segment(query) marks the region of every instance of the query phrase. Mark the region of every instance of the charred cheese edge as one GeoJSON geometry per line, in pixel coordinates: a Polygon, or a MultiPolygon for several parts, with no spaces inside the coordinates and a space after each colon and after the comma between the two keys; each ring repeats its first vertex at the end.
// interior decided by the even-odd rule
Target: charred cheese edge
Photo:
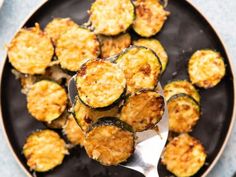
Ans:
{"type": "Polygon", "coordinates": [[[66,109],[67,103],[67,95],[65,89],[53,81],[43,80],[34,84],[29,91],[27,95],[27,106],[28,110],[33,117],[40,121],[50,123],[54,120],[58,118],[64,111],[66,109]]]}
{"type": "Polygon", "coordinates": [[[224,76],[226,71],[224,61],[220,53],[216,52],[217,51],[210,50],[204,49],[206,50],[200,50],[195,52],[190,59],[188,65],[188,71],[191,82],[199,87],[206,88],[210,88],[216,86],[221,80],[224,76]]]}
{"type": "Polygon", "coordinates": [[[92,108],[102,108],[110,106],[121,98],[124,93],[126,89],[126,81],[125,76],[122,70],[116,65],[108,61],[96,60],[90,60],[81,67],[77,74],[76,81],[77,88],[79,97],[82,102],[92,108]]]}
{"type": "Polygon", "coordinates": [[[162,67],[162,74],[165,70],[168,62],[168,57],[166,52],[164,48],[160,42],[161,41],[159,41],[155,39],[147,39],[143,38],[133,42],[134,45],[139,46],[143,46],[153,50],[156,53],[160,60],[162,67]]]}
{"type": "Polygon", "coordinates": [[[97,0],[92,4],[89,14],[90,12],[90,22],[92,23],[92,27],[93,27],[96,34],[101,34],[110,36],[111,35],[117,35],[122,32],[125,32],[133,22],[134,18],[135,18],[134,11],[134,6],[131,1],[132,0],[121,0],[117,1],[111,0],[97,0]]]}
{"type": "Polygon", "coordinates": [[[68,149],[67,151],[66,145],[63,139],[61,139],[59,135],[55,132],[51,130],[41,130],[31,134],[27,139],[26,142],[23,147],[23,153],[27,161],[27,165],[31,168],[29,169],[39,172],[46,172],[61,164],[64,158],[65,154],[68,154],[68,149]]]}
{"type": "Polygon", "coordinates": [[[153,51],[147,48],[138,46],[131,46],[118,56],[118,57],[115,62],[117,63],[120,68],[124,71],[127,82],[127,91],[130,93],[134,93],[142,89],[154,89],[157,84],[159,78],[161,73],[162,67],[158,57],[153,51]]]}
{"type": "Polygon", "coordinates": [[[52,57],[54,53],[54,49],[50,39],[48,38],[40,28],[38,24],[35,25],[37,26],[30,28],[24,28],[19,31],[13,39],[8,47],[8,57],[10,62],[14,68],[22,73],[27,74],[42,74],[46,71],[45,70],[49,65],[51,61],[52,57]]]}
{"type": "Polygon", "coordinates": [[[62,68],[71,71],[78,71],[81,66],[87,61],[90,59],[95,59],[100,53],[100,49],[99,42],[95,34],[87,29],[80,27],[73,27],[66,32],[61,35],[57,41],[56,50],[56,54],[62,68]]]}
{"type": "Polygon", "coordinates": [[[190,132],[193,130],[192,129],[199,119],[200,117],[200,107],[198,103],[190,96],[182,93],[183,94],[178,94],[173,96],[169,99],[167,103],[169,118],[169,130],[177,133],[183,133],[190,132]]]}
{"type": "Polygon", "coordinates": [[[88,133],[87,133],[84,146],[87,153],[89,157],[99,162],[103,165],[108,166],[113,165],[117,165],[125,161],[133,154],[134,150],[134,133],[125,128],[129,125],[124,125],[124,123],[117,119],[113,118],[100,118],[99,121],[92,125],[92,127],[88,133]]]}
{"type": "Polygon", "coordinates": [[[196,139],[187,134],[182,134],[177,137],[176,137],[168,143],[166,147],[162,156],[162,163],[166,166],[169,171],[178,177],[187,177],[192,176],[198,172],[200,168],[204,165],[206,158],[206,154],[204,148],[200,142],[196,139]]]}
{"type": "Polygon", "coordinates": [[[199,103],[200,101],[200,96],[197,90],[191,83],[186,80],[175,80],[177,81],[173,81],[165,85],[164,89],[164,93],[166,100],[169,100],[172,96],[177,94],[184,93],[191,96],[192,97],[199,103]]]}
{"type": "Polygon", "coordinates": [[[146,130],[155,126],[161,119],[164,113],[164,98],[158,93],[154,91],[144,91],[140,92],[135,94],[136,95],[130,96],[128,97],[124,106],[122,107],[120,119],[125,122],[132,126],[134,130],[139,132],[142,131],[146,130]]]}
{"type": "Polygon", "coordinates": [[[135,4],[135,8],[136,16],[135,20],[133,24],[133,28],[135,32],[141,36],[145,37],[149,37],[154,35],[160,31],[164,24],[167,19],[167,18],[170,13],[164,10],[163,6],[162,6],[158,0],[137,0],[133,3],[135,4]]]}

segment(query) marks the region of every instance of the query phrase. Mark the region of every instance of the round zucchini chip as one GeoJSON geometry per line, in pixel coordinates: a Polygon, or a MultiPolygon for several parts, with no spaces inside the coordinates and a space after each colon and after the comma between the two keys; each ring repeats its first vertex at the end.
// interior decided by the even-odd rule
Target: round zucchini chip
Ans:
{"type": "Polygon", "coordinates": [[[153,50],[156,53],[160,60],[162,67],[162,74],[165,70],[168,62],[168,57],[166,52],[164,48],[160,42],[158,40],[154,39],[147,39],[143,38],[133,42],[134,45],[139,46],[143,46],[153,50]]]}
{"type": "Polygon", "coordinates": [[[200,142],[196,139],[187,134],[183,134],[176,137],[168,143],[164,151],[162,158],[162,163],[166,166],[169,171],[178,177],[186,177],[193,176],[204,164],[207,156],[205,152],[204,148],[200,142]]]}
{"type": "Polygon", "coordinates": [[[199,104],[190,96],[182,93],[173,96],[168,100],[167,104],[169,116],[169,130],[178,133],[184,133],[192,131],[193,126],[196,124],[200,117],[200,108],[199,104]]]}
{"type": "Polygon", "coordinates": [[[27,106],[28,110],[34,118],[35,118],[40,121],[49,123],[49,124],[54,120],[58,118],[64,111],[66,109],[67,103],[67,95],[65,89],[56,83],[51,81],[43,80],[34,84],[27,94],[27,106]]]}
{"type": "Polygon", "coordinates": [[[46,172],[61,164],[64,158],[65,154],[68,154],[68,149],[67,151],[66,145],[63,139],[61,139],[59,135],[55,132],[51,130],[41,130],[31,134],[27,139],[26,142],[23,147],[23,153],[25,157],[27,160],[27,164],[30,168],[32,170],[39,172],[46,172]]]}
{"type": "Polygon", "coordinates": [[[68,140],[69,140],[71,144],[76,145],[78,145],[83,146],[85,137],[84,133],[80,127],[77,123],[73,115],[69,115],[69,116],[65,125],[63,128],[63,132],[66,136],[68,140]]]}
{"type": "Polygon", "coordinates": [[[194,86],[189,82],[186,80],[176,80],[178,81],[173,81],[164,86],[164,93],[166,100],[169,100],[172,96],[177,94],[184,93],[191,96],[193,98],[199,103],[200,101],[200,96],[198,92],[194,86]]]}
{"type": "Polygon", "coordinates": [[[118,57],[115,62],[117,63],[119,67],[123,69],[127,82],[127,89],[129,93],[134,93],[142,89],[154,89],[158,82],[159,77],[161,73],[162,67],[158,57],[152,50],[144,47],[136,46],[131,46],[118,56],[118,57]]]}
{"type": "Polygon", "coordinates": [[[74,27],[75,27],[79,26],[73,21],[69,18],[54,18],[53,20],[48,23],[44,31],[45,31],[45,32],[52,40],[54,44],[56,44],[59,37],[70,29],[74,27]]]}
{"type": "Polygon", "coordinates": [[[117,35],[122,32],[125,32],[133,22],[134,18],[135,18],[134,11],[134,6],[131,1],[132,0],[121,0],[117,1],[111,0],[97,0],[92,4],[89,14],[90,12],[90,22],[92,23],[92,27],[96,30],[94,30],[96,34],[111,35],[117,35]]]}
{"type": "Polygon", "coordinates": [[[141,92],[134,94],[136,95],[130,96],[128,97],[124,106],[122,107],[120,119],[125,122],[132,126],[134,130],[139,132],[154,127],[161,119],[164,113],[164,108],[165,102],[164,104],[164,99],[161,95],[154,91],[143,91],[141,92]]]}
{"type": "Polygon", "coordinates": [[[160,31],[164,24],[167,19],[167,17],[170,13],[164,10],[163,6],[162,6],[158,0],[137,0],[133,3],[135,4],[135,8],[136,16],[135,20],[133,24],[133,28],[135,32],[141,36],[145,37],[149,37],[154,35],[160,31]]]}
{"type": "Polygon", "coordinates": [[[100,48],[98,40],[95,34],[87,29],[80,27],[74,27],[70,29],[68,29],[66,33],[61,34],[61,35],[57,41],[56,50],[56,54],[60,63],[61,67],[70,71],[78,71],[82,64],[83,64],[90,59],[96,59],[100,52],[100,48]]]}
{"type": "Polygon", "coordinates": [[[124,49],[130,46],[131,42],[131,37],[128,33],[124,33],[117,36],[111,37],[106,36],[102,36],[100,37],[101,45],[101,57],[103,58],[107,58],[118,54],[124,49]]]}
{"type": "Polygon", "coordinates": [[[205,88],[205,89],[214,87],[215,86],[219,83],[224,76],[226,71],[224,61],[220,53],[217,52],[212,50],[199,50],[194,53],[190,59],[188,65],[188,71],[191,82],[199,87],[205,88]]]}
{"type": "Polygon", "coordinates": [[[22,73],[27,74],[42,74],[46,71],[45,70],[49,65],[51,61],[52,57],[54,53],[54,49],[50,39],[42,32],[38,24],[36,24],[36,26],[31,28],[23,29],[20,30],[11,42],[8,48],[8,55],[10,63],[12,64],[14,68],[15,68],[22,73]]]}
{"type": "Polygon", "coordinates": [[[126,90],[126,81],[125,76],[122,70],[116,65],[108,61],[96,60],[90,60],[81,67],[77,74],[76,81],[78,92],[79,97],[82,102],[92,108],[104,108],[112,105],[118,101],[122,97],[126,90]]]}
{"type": "Polygon", "coordinates": [[[134,150],[134,134],[131,127],[118,119],[114,118],[102,118],[92,125],[90,130],[86,136],[84,146],[87,153],[89,157],[97,161],[106,166],[115,165],[117,165],[125,161],[133,154],[134,150]]]}

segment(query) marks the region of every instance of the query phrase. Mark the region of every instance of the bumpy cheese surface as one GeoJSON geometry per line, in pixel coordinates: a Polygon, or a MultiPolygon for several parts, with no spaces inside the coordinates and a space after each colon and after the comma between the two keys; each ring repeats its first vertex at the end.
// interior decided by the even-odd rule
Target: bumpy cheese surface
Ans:
{"type": "Polygon", "coordinates": [[[131,1],[129,0],[96,0],[92,5],[90,11],[90,20],[92,23],[92,25],[95,29],[95,33],[99,34],[108,35],[116,35],[127,30],[127,29],[132,23],[134,19],[134,7],[131,1]]]}
{"type": "Polygon", "coordinates": [[[67,95],[65,89],[61,87],[61,86],[54,82],[45,80],[43,80],[34,84],[27,94],[27,107],[32,116],[36,118],[37,120],[45,122],[50,123],[61,115],[64,111],[66,107],[67,103],[67,95]]]}
{"type": "Polygon", "coordinates": [[[64,158],[65,154],[69,153],[68,152],[64,140],[60,138],[60,136],[55,132],[51,130],[42,130],[33,133],[28,137],[25,144],[23,148],[23,153],[24,155],[27,160],[27,164],[30,168],[32,170],[39,172],[44,172],[48,171],[61,164],[64,158]]]}
{"type": "Polygon", "coordinates": [[[167,17],[169,14],[169,12],[165,11],[163,7],[159,2],[158,0],[137,0],[133,3],[135,4],[135,8],[136,16],[135,20],[133,24],[133,28],[135,31],[135,32],[144,37],[149,37],[154,35],[158,32],[160,31],[164,24],[167,19],[167,17]]]}
{"type": "Polygon", "coordinates": [[[14,38],[11,42],[8,48],[8,55],[10,63],[12,64],[14,68],[15,68],[22,73],[27,74],[43,74],[48,66],[50,62],[54,52],[54,49],[50,39],[42,32],[37,24],[36,25],[36,26],[31,28],[25,29],[21,29],[14,38]]]}
{"type": "Polygon", "coordinates": [[[188,71],[190,78],[191,82],[196,85],[203,88],[209,88],[213,87],[219,83],[224,76],[226,71],[225,70],[225,65],[222,57],[220,53],[210,50],[200,50],[196,52],[195,52],[191,58],[190,59],[188,65],[188,71]]]}
{"type": "Polygon", "coordinates": [[[175,138],[171,141],[169,142],[164,151],[164,153],[162,157],[162,161],[166,166],[168,170],[178,177],[188,177],[193,175],[198,172],[199,169],[204,165],[206,158],[206,154],[204,148],[197,139],[196,139],[192,137],[187,134],[182,134],[175,138]]]}
{"type": "Polygon", "coordinates": [[[125,76],[122,70],[116,65],[107,61],[97,60],[90,60],[78,71],[76,81],[79,96],[82,101],[83,102],[87,105],[93,108],[101,108],[109,106],[119,99],[124,92],[126,87],[126,81],[125,76]]]}
{"type": "Polygon", "coordinates": [[[95,34],[87,29],[84,29],[80,27],[73,27],[63,34],[61,35],[57,41],[56,50],[56,54],[60,63],[61,67],[70,71],[78,71],[82,64],[83,64],[90,59],[95,59],[99,55],[100,51],[99,43],[95,34]]]}

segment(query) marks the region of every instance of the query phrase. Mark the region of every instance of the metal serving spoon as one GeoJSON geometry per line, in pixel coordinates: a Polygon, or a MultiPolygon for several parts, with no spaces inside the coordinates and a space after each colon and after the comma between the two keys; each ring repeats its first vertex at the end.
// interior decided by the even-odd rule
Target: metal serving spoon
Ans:
{"type": "MultiPolygon", "coordinates": [[[[151,130],[136,133],[137,137],[138,137],[137,142],[137,144],[135,148],[135,151],[131,158],[125,163],[120,165],[131,169],[132,169],[139,172],[143,174],[147,177],[159,177],[158,173],[157,168],[158,163],[164,147],[167,140],[169,128],[168,125],[168,113],[166,103],[165,104],[165,111],[163,116],[161,120],[158,124],[156,128],[151,130]]],[[[76,76],[73,76],[70,80],[68,84],[69,100],[70,98],[71,103],[73,103],[77,94],[75,79],[76,76]]],[[[157,90],[163,97],[163,91],[161,86],[159,82],[158,84],[157,90]]]]}

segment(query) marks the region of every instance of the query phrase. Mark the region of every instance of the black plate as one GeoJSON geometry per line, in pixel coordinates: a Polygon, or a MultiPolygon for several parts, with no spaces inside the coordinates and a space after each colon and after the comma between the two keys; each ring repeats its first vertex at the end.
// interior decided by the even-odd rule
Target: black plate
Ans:
{"type": "MultiPolygon", "coordinates": [[[[171,15],[163,29],[156,37],[161,41],[166,49],[169,56],[169,63],[161,81],[164,86],[169,80],[178,79],[188,79],[187,70],[187,63],[189,58],[196,50],[204,48],[217,49],[215,50],[220,51],[224,58],[227,66],[227,73],[221,83],[214,88],[206,90],[200,89],[201,99],[202,117],[197,125],[191,134],[202,142],[206,149],[208,155],[207,160],[207,164],[194,176],[202,176],[211,165],[222,147],[227,136],[229,128],[231,124],[234,105],[234,88],[233,77],[228,57],[222,43],[212,28],[200,13],[185,0],[169,0],[169,4],[167,8],[171,15]]],[[[3,122],[11,145],[20,161],[25,167],[29,171],[22,153],[22,147],[26,138],[29,134],[37,129],[43,129],[45,126],[31,117],[28,113],[26,107],[26,97],[19,91],[21,90],[19,81],[17,81],[11,72],[12,67],[7,60],[2,74],[1,101],[3,122]]],[[[127,169],[120,167],[104,167],[89,159],[85,154],[84,150],[77,147],[71,151],[71,155],[66,157],[62,165],[47,173],[37,173],[37,177],[51,177],[55,176],[59,177],[70,177],[74,176],[87,177],[141,177],[142,175],[127,169]]],[[[70,17],[79,24],[85,23],[88,19],[87,11],[93,1],[86,0],[51,0],[40,8],[27,22],[25,26],[29,27],[34,25],[38,21],[43,28],[53,17],[70,17]]],[[[158,169],[161,177],[170,175],[163,166],[159,165],[158,169]]],[[[138,37],[131,31],[133,39],[138,37]]]]}

